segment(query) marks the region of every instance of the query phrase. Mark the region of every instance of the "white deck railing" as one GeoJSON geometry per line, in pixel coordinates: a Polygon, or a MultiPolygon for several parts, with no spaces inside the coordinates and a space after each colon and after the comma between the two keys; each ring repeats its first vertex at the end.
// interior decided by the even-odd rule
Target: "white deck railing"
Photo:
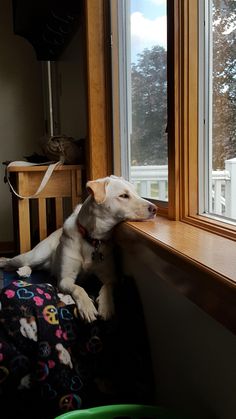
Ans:
{"type": "Polygon", "coordinates": [[[144,196],[156,199],[162,200],[164,201],[168,199],[168,165],[157,165],[159,166],[151,165],[146,166],[131,166],[131,180],[135,185],[139,194],[142,196],[144,196]]]}
{"type": "MultiPolygon", "coordinates": [[[[212,207],[211,209],[213,213],[231,218],[236,219],[236,158],[225,161],[225,170],[213,171],[211,181],[212,185],[211,198],[212,207]]],[[[135,185],[139,194],[143,196],[164,201],[168,200],[168,165],[151,165],[149,166],[131,166],[131,180],[135,185]]]]}

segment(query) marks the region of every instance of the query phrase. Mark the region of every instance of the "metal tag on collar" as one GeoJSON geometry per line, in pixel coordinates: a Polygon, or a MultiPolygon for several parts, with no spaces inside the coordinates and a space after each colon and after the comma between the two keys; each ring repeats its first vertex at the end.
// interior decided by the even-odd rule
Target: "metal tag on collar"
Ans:
{"type": "Polygon", "coordinates": [[[96,262],[102,262],[104,260],[104,256],[99,250],[99,249],[101,245],[101,241],[99,240],[97,240],[94,247],[95,247],[95,249],[92,253],[92,260],[96,262]]]}

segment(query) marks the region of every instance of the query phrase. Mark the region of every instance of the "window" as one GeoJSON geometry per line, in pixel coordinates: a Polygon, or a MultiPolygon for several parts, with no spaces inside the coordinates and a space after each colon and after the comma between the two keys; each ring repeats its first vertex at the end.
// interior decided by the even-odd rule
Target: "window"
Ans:
{"type": "MultiPolygon", "coordinates": [[[[164,201],[168,201],[168,157],[167,134],[167,41],[166,0],[121,0],[116,2],[118,21],[113,22],[113,35],[115,25],[118,29],[117,34],[118,58],[118,78],[119,82],[118,101],[119,117],[121,144],[121,174],[132,181],[135,185],[138,192],[143,196],[164,201]]],[[[114,74],[117,63],[113,61],[113,85],[117,84],[114,74]]]]}
{"type": "Polygon", "coordinates": [[[199,3],[200,13],[200,22],[199,59],[200,63],[199,80],[199,92],[200,96],[199,119],[200,153],[199,157],[200,167],[199,175],[201,184],[199,200],[200,206],[200,213],[210,216],[216,216],[227,221],[236,222],[236,2],[231,0],[208,0],[199,3]]]}
{"type": "MultiPolygon", "coordinates": [[[[151,85],[148,71],[141,72],[142,60],[148,49],[152,51],[155,46],[147,48],[143,54],[141,49],[135,60],[134,43],[136,38],[132,38],[132,21],[134,12],[141,18],[145,16],[142,7],[155,1],[111,1],[112,8],[116,4],[117,10],[112,10],[113,19],[118,17],[117,34],[113,31],[113,110],[115,117],[114,131],[115,171],[136,182],[138,192],[147,197],[161,196],[159,179],[165,176],[165,170],[160,171],[160,166],[165,169],[168,155],[168,193],[164,199],[168,200],[163,214],[174,220],[179,220],[234,240],[236,239],[236,222],[235,209],[236,189],[233,172],[236,165],[236,99],[235,14],[236,2],[232,0],[166,0],[165,6],[162,0],[156,1],[166,12],[168,48],[163,46],[167,58],[165,64],[168,63],[164,84],[167,88],[168,79],[167,101],[156,107],[157,112],[162,109],[162,122],[166,120],[163,109],[168,107],[168,148],[167,135],[161,127],[162,136],[156,137],[165,154],[165,160],[155,162],[154,143],[148,143],[145,129],[150,113],[146,110],[141,118],[138,112],[140,108],[145,109],[146,104],[152,105],[152,93],[145,90],[151,85]],[[152,166],[158,166],[155,177],[150,179],[148,190],[143,188],[143,183],[147,171],[152,170],[152,166]],[[142,147],[147,147],[152,144],[151,160],[142,153],[142,147]],[[118,61],[114,61],[115,51],[119,51],[118,61]],[[145,82],[140,88],[139,77],[145,82]]],[[[151,20],[159,19],[153,12],[151,20]]],[[[158,58],[158,64],[165,63],[158,58]]],[[[149,70],[156,72],[150,65],[149,70]]]]}

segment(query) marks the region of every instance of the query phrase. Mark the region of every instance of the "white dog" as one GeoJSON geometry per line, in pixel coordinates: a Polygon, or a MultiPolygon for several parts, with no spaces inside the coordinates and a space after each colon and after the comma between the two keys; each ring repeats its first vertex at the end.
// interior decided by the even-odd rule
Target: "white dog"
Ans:
{"type": "Polygon", "coordinates": [[[0,257],[0,267],[10,270],[19,268],[18,273],[23,276],[32,269],[47,269],[57,278],[59,290],[65,293],[70,294],[77,305],[81,317],[89,322],[95,321],[97,315],[104,319],[110,318],[114,312],[114,306],[112,292],[112,287],[116,277],[111,238],[113,227],[124,220],[144,220],[153,219],[156,214],[156,206],[150,202],[138,196],[133,185],[122,178],[112,176],[91,181],[86,184],[89,194],[83,205],[78,205],[73,212],[65,222],[62,228],[57,230],[38,244],[30,251],[10,259],[0,257]],[[93,302],[83,288],[75,283],[78,275],[88,271],[95,274],[103,284],[98,295],[98,311],[94,306],[93,302]]]}

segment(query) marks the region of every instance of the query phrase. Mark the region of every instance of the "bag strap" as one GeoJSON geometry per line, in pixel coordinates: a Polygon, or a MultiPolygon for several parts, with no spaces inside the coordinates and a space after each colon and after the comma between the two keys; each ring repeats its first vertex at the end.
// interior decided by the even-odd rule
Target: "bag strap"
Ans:
{"type": "Polygon", "coordinates": [[[31,163],[23,161],[14,161],[9,163],[6,168],[5,174],[5,178],[9,186],[12,191],[18,198],[23,199],[30,199],[35,198],[40,194],[47,184],[53,172],[56,168],[64,164],[63,158],[59,161],[54,163],[50,162],[46,163],[31,163]],[[46,164],[50,164],[49,165],[46,171],[38,188],[34,194],[29,196],[23,196],[18,194],[15,190],[13,186],[10,181],[8,169],[13,166],[21,167],[24,166],[41,166],[46,164]]]}

